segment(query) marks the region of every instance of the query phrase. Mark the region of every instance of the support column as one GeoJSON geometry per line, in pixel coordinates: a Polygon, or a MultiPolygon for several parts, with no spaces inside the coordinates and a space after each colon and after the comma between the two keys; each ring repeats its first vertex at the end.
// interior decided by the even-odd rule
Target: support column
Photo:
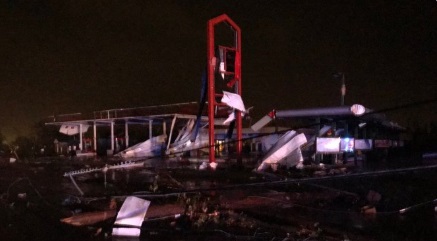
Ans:
{"type": "Polygon", "coordinates": [[[149,121],[149,138],[150,140],[153,136],[153,126],[152,123],[153,125],[153,121],[151,118],[149,121]]]}
{"type": "Polygon", "coordinates": [[[111,126],[111,150],[113,155],[115,149],[114,147],[115,143],[113,142],[115,142],[114,135],[114,121],[111,121],[110,128],[111,126]]]}
{"type": "Polygon", "coordinates": [[[317,124],[315,128],[316,138],[314,140],[314,144],[316,151],[314,157],[314,161],[316,165],[320,164],[320,160],[322,159],[322,154],[318,154],[317,151],[317,137],[320,137],[320,128],[321,122],[320,118],[316,118],[316,122],[317,124]]]}
{"type": "Polygon", "coordinates": [[[167,151],[169,148],[172,136],[173,131],[174,131],[175,122],[176,122],[177,117],[176,114],[173,118],[170,131],[167,144],[167,151]]]}
{"type": "Polygon", "coordinates": [[[83,150],[83,124],[81,124],[83,123],[79,124],[79,150],[83,150]]]}
{"type": "Polygon", "coordinates": [[[94,120],[93,125],[93,148],[96,153],[97,153],[97,136],[96,123],[94,120]]]}
{"type": "Polygon", "coordinates": [[[126,120],[125,125],[125,143],[127,149],[129,146],[129,136],[128,123],[126,120]]]}

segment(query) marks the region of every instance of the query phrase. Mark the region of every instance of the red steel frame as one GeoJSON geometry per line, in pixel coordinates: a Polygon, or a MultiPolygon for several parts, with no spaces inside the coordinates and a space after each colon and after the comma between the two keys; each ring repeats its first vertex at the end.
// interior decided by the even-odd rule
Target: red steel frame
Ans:
{"type": "MultiPolygon", "coordinates": [[[[216,102],[216,97],[222,96],[222,93],[215,93],[215,76],[214,71],[216,67],[215,47],[215,25],[224,22],[230,25],[234,33],[234,46],[230,47],[236,49],[235,64],[235,82],[232,83],[234,92],[242,97],[241,68],[241,31],[238,25],[225,14],[223,14],[208,21],[207,30],[207,43],[208,79],[208,107],[209,129],[209,157],[210,163],[215,163],[215,127],[214,129],[215,118],[214,111],[216,106],[221,106],[224,104],[216,102]]],[[[240,111],[236,111],[235,115],[236,117],[236,122],[235,124],[237,137],[236,148],[239,162],[241,161],[242,143],[242,119],[240,111]]]]}

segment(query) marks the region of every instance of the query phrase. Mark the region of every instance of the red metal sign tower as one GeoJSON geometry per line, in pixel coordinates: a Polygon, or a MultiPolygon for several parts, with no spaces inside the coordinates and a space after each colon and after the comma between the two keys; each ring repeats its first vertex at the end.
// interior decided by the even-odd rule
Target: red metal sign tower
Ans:
{"type": "MultiPolygon", "coordinates": [[[[230,89],[226,91],[232,92],[241,96],[242,92],[241,73],[241,30],[237,24],[225,14],[223,14],[208,21],[207,30],[207,38],[208,86],[208,107],[209,129],[209,157],[210,163],[215,163],[215,130],[214,126],[215,120],[215,111],[216,107],[226,105],[219,100],[224,94],[217,92],[215,82],[215,74],[218,67],[220,73],[223,77],[224,81],[227,81],[226,86],[230,89]],[[234,38],[232,46],[221,46],[216,46],[215,39],[215,26],[223,22],[229,25],[234,34],[234,38]],[[220,63],[223,63],[223,68],[215,65],[217,65],[217,56],[215,56],[215,50],[218,47],[219,52],[220,63]]],[[[240,163],[241,160],[242,142],[242,117],[240,111],[236,110],[235,114],[236,141],[237,158],[240,163]]]]}

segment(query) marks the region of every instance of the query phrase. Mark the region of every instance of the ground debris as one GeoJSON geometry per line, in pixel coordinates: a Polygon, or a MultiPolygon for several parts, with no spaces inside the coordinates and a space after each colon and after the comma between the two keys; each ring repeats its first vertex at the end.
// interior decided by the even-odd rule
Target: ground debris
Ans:
{"type": "MultiPolygon", "coordinates": [[[[100,175],[77,181],[86,194],[82,196],[72,196],[77,191],[72,189],[70,179],[60,178],[69,163],[57,163],[26,167],[15,165],[10,169],[0,170],[1,183],[0,236],[6,240],[62,240],[68,233],[68,240],[108,240],[114,223],[112,218],[79,226],[67,225],[59,220],[69,218],[73,214],[77,217],[105,213],[120,209],[121,202],[128,195],[136,195],[150,198],[151,203],[141,227],[141,240],[234,240],[239,240],[348,241],[380,240],[377,235],[384,232],[394,235],[367,220],[374,220],[371,215],[362,215],[361,208],[366,206],[379,211],[374,215],[380,217],[382,213],[435,199],[435,178],[431,171],[429,176],[408,174],[408,178],[394,176],[356,176],[352,178],[341,177],[346,170],[339,168],[340,172],[329,172],[319,181],[281,183],[282,180],[296,180],[300,178],[314,177],[314,172],[322,169],[318,166],[310,170],[280,170],[270,175],[261,175],[250,171],[227,169],[220,167],[214,172],[182,169],[148,170],[133,170],[129,172],[117,171],[114,180],[108,174],[108,186],[103,185],[103,177],[100,175]],[[278,185],[265,184],[276,181],[282,184],[278,185]],[[417,189],[413,184],[425,188],[417,189]],[[129,183],[124,175],[129,175],[129,183]],[[252,184],[262,183],[259,187],[252,184]],[[40,239],[31,239],[39,235],[40,239]]],[[[404,223],[413,216],[425,219],[426,215],[415,215],[415,211],[429,211],[421,206],[402,215],[404,223]]],[[[410,222],[400,231],[406,233],[411,226],[410,222]]],[[[429,224],[434,220],[434,210],[431,211],[429,224]]],[[[397,240],[409,240],[402,239],[403,233],[395,236],[397,240]]],[[[424,230],[417,226],[413,226],[417,233],[424,230]]],[[[424,234],[431,237],[431,231],[424,234]]]]}
{"type": "Polygon", "coordinates": [[[100,211],[90,212],[75,214],[73,216],[61,219],[61,222],[75,226],[86,226],[93,225],[97,223],[102,222],[106,220],[114,218],[116,215],[116,210],[110,210],[106,211],[100,211]]]}

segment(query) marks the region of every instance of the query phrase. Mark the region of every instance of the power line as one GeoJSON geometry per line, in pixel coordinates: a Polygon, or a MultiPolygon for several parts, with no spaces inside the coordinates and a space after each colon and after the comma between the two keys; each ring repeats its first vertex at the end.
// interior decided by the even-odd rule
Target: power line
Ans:
{"type": "Polygon", "coordinates": [[[378,110],[372,111],[368,113],[363,114],[365,115],[369,115],[372,114],[389,112],[403,109],[412,108],[424,105],[431,104],[435,102],[437,103],[437,98],[433,98],[435,99],[419,100],[421,101],[410,102],[405,104],[399,105],[394,106],[378,110]]]}

